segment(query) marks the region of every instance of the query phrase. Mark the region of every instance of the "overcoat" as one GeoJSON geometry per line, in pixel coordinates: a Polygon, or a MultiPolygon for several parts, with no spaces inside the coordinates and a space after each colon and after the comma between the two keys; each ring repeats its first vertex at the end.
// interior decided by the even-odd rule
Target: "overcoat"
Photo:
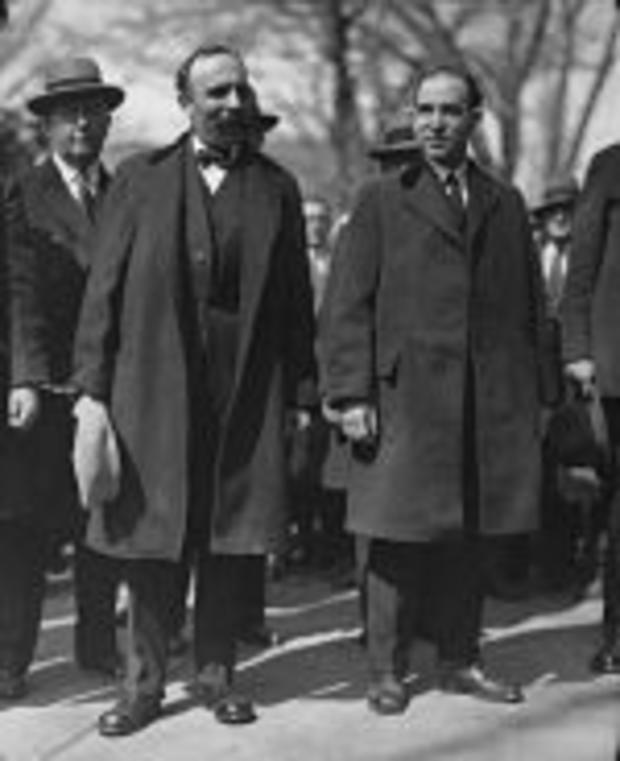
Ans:
{"type": "MultiPolygon", "coordinates": [[[[187,513],[189,408],[187,368],[182,331],[180,273],[181,260],[192,248],[194,258],[205,257],[200,249],[208,233],[199,175],[186,134],[171,146],[132,159],[119,170],[107,196],[93,250],[93,261],[76,340],[74,382],[83,392],[108,404],[122,451],[122,479],[119,499],[92,513],[88,537],[94,549],[128,558],[178,558],[182,548],[187,513]]],[[[304,225],[297,185],[288,173],[266,157],[256,153],[244,168],[244,200],[240,208],[242,236],[239,335],[233,384],[216,458],[210,539],[213,552],[262,554],[277,542],[283,530],[285,492],[284,409],[315,403],[312,300],[305,251],[304,225]]]]}
{"type": "Polygon", "coordinates": [[[34,253],[25,223],[23,201],[19,189],[14,182],[0,182],[0,483],[1,487],[0,508],[0,520],[8,519],[31,520],[35,511],[29,476],[19,465],[23,462],[22,453],[31,452],[31,433],[8,429],[6,400],[10,387],[29,386],[36,387],[50,379],[34,253]]]}
{"type": "MultiPolygon", "coordinates": [[[[62,392],[70,380],[72,369],[73,342],[89,267],[89,243],[93,234],[93,224],[70,192],[53,160],[49,156],[45,161],[32,167],[19,178],[30,239],[35,255],[51,384],[56,390],[44,393],[41,414],[31,432],[28,451],[23,453],[24,464],[17,466],[25,470],[33,493],[33,511],[40,527],[69,536],[77,532],[82,518],[78,504],[70,458],[73,430],[68,403],[62,392]]],[[[109,182],[109,174],[101,167],[98,207],[109,182]]]]}
{"type": "Polygon", "coordinates": [[[391,540],[424,541],[448,536],[463,529],[463,464],[474,459],[464,451],[465,441],[475,442],[478,470],[479,530],[494,535],[532,530],[537,510],[540,460],[538,346],[542,317],[542,290],[538,263],[523,202],[518,192],[470,163],[468,169],[467,234],[461,230],[436,176],[423,164],[373,181],[362,190],[333,265],[325,317],[321,324],[324,392],[335,407],[355,401],[369,401],[378,405],[380,430],[377,447],[354,450],[349,483],[349,526],[354,532],[391,540]],[[475,422],[473,432],[464,437],[466,381],[469,385],[469,412],[475,422]]]}
{"type": "Polygon", "coordinates": [[[583,190],[577,205],[571,257],[561,310],[564,360],[568,362],[587,358],[595,361],[597,383],[601,396],[620,397],[620,343],[618,330],[620,316],[620,144],[615,144],[598,153],[593,159],[589,168],[583,190]]]}

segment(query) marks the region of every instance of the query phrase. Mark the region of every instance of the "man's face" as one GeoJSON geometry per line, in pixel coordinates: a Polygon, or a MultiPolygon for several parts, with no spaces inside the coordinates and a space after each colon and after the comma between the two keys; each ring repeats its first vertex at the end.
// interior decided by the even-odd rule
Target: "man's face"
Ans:
{"type": "Polygon", "coordinates": [[[427,160],[448,167],[458,166],[465,158],[468,141],[479,117],[478,111],[470,107],[467,83],[457,75],[449,72],[438,72],[423,81],[419,88],[414,106],[413,126],[416,137],[427,160]]]}
{"type": "Polygon", "coordinates": [[[329,234],[331,222],[331,216],[328,208],[326,204],[320,201],[309,200],[304,203],[303,209],[306,225],[306,234],[308,246],[312,248],[320,249],[325,247],[329,234]]]}
{"type": "Polygon", "coordinates": [[[182,104],[189,118],[193,132],[206,144],[217,145],[225,147],[238,142],[244,138],[244,116],[252,98],[247,71],[242,62],[234,56],[224,53],[197,58],[192,65],[189,78],[187,100],[182,104]]]}
{"type": "Polygon", "coordinates": [[[51,151],[59,155],[69,164],[83,170],[97,160],[103,147],[111,121],[111,114],[106,102],[98,96],[85,96],[56,104],[45,119],[45,129],[51,151]]]}
{"type": "Polygon", "coordinates": [[[571,205],[563,205],[559,204],[546,210],[542,219],[545,234],[548,239],[563,240],[570,239],[572,232],[572,219],[573,215],[571,205]]]}

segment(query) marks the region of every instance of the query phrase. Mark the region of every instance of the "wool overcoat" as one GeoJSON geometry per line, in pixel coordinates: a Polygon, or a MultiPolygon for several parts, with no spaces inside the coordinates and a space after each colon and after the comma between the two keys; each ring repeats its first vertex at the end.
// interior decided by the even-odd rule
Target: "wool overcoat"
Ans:
{"type": "MultiPolygon", "coordinates": [[[[83,392],[108,404],[123,454],[120,498],[91,514],[88,538],[94,549],[128,558],[178,558],[182,549],[188,506],[188,437],[191,412],[188,396],[187,358],[184,352],[180,275],[181,260],[191,251],[200,260],[208,231],[200,179],[186,135],[171,146],[133,159],[120,168],[106,199],[94,247],[91,275],[88,282],[76,341],[74,382],[83,392]]],[[[262,554],[277,542],[284,526],[285,478],[284,426],[285,408],[316,403],[312,298],[305,252],[304,224],[297,185],[288,173],[266,157],[256,153],[245,166],[243,200],[240,206],[242,236],[239,335],[233,386],[216,456],[210,539],[212,552],[262,554]]]]}
{"type": "MultiPolygon", "coordinates": [[[[58,391],[66,387],[71,378],[74,337],[89,267],[90,240],[93,234],[93,224],[70,192],[53,160],[50,156],[42,163],[34,166],[20,177],[19,181],[31,243],[34,249],[51,383],[56,391],[43,393],[41,414],[31,432],[21,463],[16,463],[15,470],[22,469],[33,493],[33,508],[38,526],[69,536],[78,531],[83,517],[79,508],[70,458],[73,433],[73,425],[67,401],[58,391]]],[[[101,168],[97,208],[109,183],[109,174],[101,168]]]]}
{"type": "Polygon", "coordinates": [[[565,361],[573,361],[587,358],[595,361],[597,385],[603,396],[620,397],[620,341],[619,336],[620,314],[620,144],[615,144],[601,151],[592,160],[576,210],[573,245],[561,311],[562,323],[563,352],[565,361]]]}
{"type": "Polygon", "coordinates": [[[462,532],[464,519],[463,466],[474,459],[463,447],[475,445],[478,466],[478,523],[481,533],[495,535],[532,530],[537,510],[540,460],[538,344],[542,323],[542,291],[538,262],[528,225],[526,210],[520,194],[471,163],[468,167],[467,233],[460,228],[437,178],[424,164],[375,180],[362,189],[335,260],[321,332],[324,391],[330,403],[337,406],[366,400],[378,406],[380,431],[376,448],[353,453],[349,484],[349,525],[354,532],[391,540],[427,541],[462,532]],[[472,429],[464,436],[466,384],[472,429]]]}
{"type": "Polygon", "coordinates": [[[35,387],[49,380],[49,372],[34,252],[27,231],[22,197],[16,183],[0,183],[0,483],[1,487],[0,508],[0,520],[8,519],[31,520],[35,512],[29,474],[21,467],[24,454],[31,451],[31,433],[8,429],[6,400],[10,387],[29,386],[35,387]]]}

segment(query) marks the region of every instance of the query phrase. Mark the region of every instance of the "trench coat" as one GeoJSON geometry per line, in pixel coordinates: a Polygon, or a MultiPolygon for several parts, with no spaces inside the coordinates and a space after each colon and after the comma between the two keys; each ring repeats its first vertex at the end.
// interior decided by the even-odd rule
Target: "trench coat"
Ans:
{"type": "Polygon", "coordinates": [[[11,387],[37,387],[49,380],[49,369],[34,252],[27,231],[24,215],[23,199],[15,182],[0,184],[0,488],[0,520],[10,519],[31,522],[35,513],[31,477],[21,466],[23,462],[22,454],[31,452],[31,431],[14,431],[7,427],[7,396],[11,387]]]}
{"type": "Polygon", "coordinates": [[[562,326],[563,358],[567,362],[588,358],[595,361],[597,386],[602,396],[620,397],[620,341],[618,335],[620,314],[620,144],[615,144],[598,153],[592,160],[576,210],[572,251],[561,310],[562,326]]]}
{"type": "MultiPolygon", "coordinates": [[[[179,558],[182,549],[188,505],[188,437],[190,414],[186,357],[182,335],[180,265],[189,247],[200,247],[208,232],[199,176],[186,134],[170,146],[129,160],[118,172],[107,195],[94,246],[92,265],[76,338],[74,383],[84,393],[108,404],[121,449],[122,471],[119,497],[91,514],[87,540],[98,551],[124,558],[179,558]],[[193,231],[202,224],[202,236],[189,232],[190,218],[193,231]]],[[[245,167],[245,202],[242,209],[242,239],[239,334],[233,385],[216,455],[210,537],[211,550],[216,553],[261,554],[276,546],[283,535],[286,497],[284,423],[286,407],[305,407],[316,402],[312,298],[305,249],[304,225],[297,183],[287,172],[265,156],[256,153],[245,167]]]]}
{"type": "Polygon", "coordinates": [[[475,442],[478,471],[478,528],[483,535],[500,535],[533,530],[538,506],[540,459],[538,340],[542,332],[543,308],[541,277],[524,204],[519,193],[470,163],[468,171],[467,235],[460,230],[438,180],[423,164],[373,181],[361,191],[333,267],[321,334],[322,384],[329,404],[338,407],[354,401],[369,401],[378,407],[380,432],[375,448],[354,448],[349,479],[348,524],[353,532],[394,541],[430,541],[462,532],[464,523],[464,463],[473,458],[463,451],[466,383],[475,424],[468,440],[475,442]]]}

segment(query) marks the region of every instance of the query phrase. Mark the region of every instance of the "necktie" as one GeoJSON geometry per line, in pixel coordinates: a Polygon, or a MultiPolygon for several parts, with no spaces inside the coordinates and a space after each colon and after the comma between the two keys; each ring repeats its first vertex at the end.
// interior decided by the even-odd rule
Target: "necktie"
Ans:
{"type": "Polygon", "coordinates": [[[452,209],[453,209],[459,228],[464,227],[466,216],[466,211],[464,202],[459,181],[455,173],[451,172],[444,178],[444,191],[452,209]]]}
{"type": "Polygon", "coordinates": [[[95,196],[85,178],[80,175],[77,184],[79,201],[89,221],[94,222],[95,214],[96,201],[95,196]]]}

